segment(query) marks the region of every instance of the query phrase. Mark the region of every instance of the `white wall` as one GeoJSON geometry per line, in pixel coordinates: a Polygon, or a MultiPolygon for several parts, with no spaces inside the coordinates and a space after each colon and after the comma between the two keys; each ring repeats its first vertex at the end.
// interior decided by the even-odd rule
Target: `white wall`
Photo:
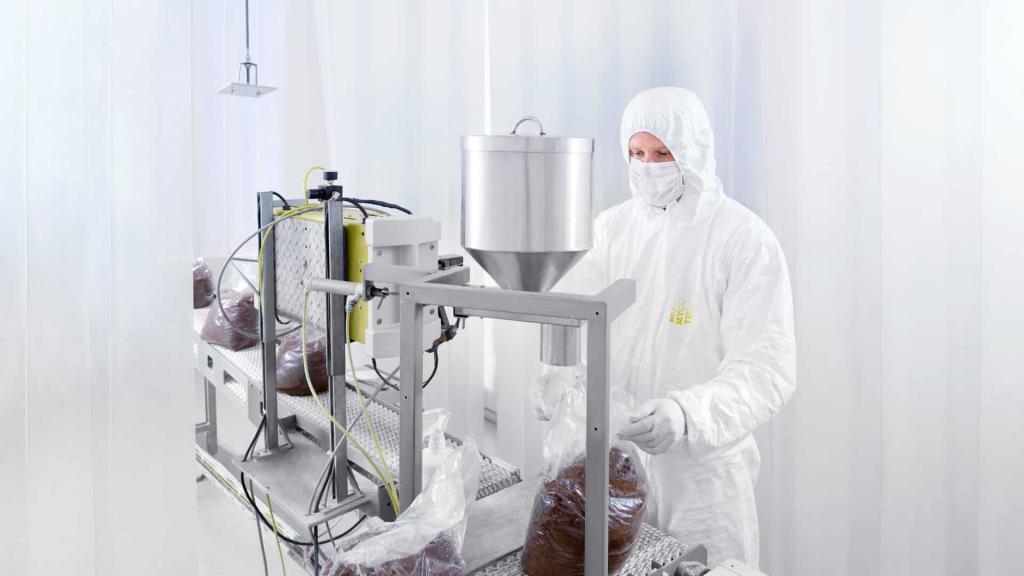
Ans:
{"type": "Polygon", "coordinates": [[[4,573],[37,575],[63,573],[92,575],[181,574],[195,571],[192,391],[187,272],[192,252],[189,83],[189,5],[164,1],[25,1],[5,2],[0,10],[0,65],[6,82],[0,101],[0,199],[6,215],[0,262],[4,280],[0,284],[0,439],[0,501],[4,514],[0,537],[4,573]]]}

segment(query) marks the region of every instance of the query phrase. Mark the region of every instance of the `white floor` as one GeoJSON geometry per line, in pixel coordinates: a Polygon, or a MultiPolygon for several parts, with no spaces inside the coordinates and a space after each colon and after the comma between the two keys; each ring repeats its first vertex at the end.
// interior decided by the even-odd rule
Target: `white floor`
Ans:
{"type": "MultiPolygon", "coordinates": [[[[255,521],[253,517],[208,480],[204,479],[197,484],[199,519],[198,545],[199,555],[199,576],[257,576],[263,574],[263,567],[255,521]]],[[[281,575],[280,561],[272,532],[264,531],[264,542],[267,554],[268,574],[281,575]]],[[[285,567],[287,575],[298,576],[306,573],[288,557],[285,550],[285,567]]]]}

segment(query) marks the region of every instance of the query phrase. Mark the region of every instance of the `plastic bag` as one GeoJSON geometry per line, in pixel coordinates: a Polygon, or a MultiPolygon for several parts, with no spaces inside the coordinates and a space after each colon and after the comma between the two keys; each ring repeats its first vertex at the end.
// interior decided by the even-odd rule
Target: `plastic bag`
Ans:
{"type": "MultiPolygon", "coordinates": [[[[585,527],[585,395],[579,390],[569,389],[563,397],[555,416],[554,425],[545,440],[544,453],[546,465],[534,503],[522,558],[522,567],[531,576],[584,575],[585,527]]],[[[625,563],[633,549],[641,528],[647,499],[647,476],[634,445],[616,440],[609,450],[609,514],[608,571],[612,575],[625,563]]],[[[611,438],[624,423],[632,401],[617,390],[619,398],[612,401],[611,438]]]]}
{"type": "Polygon", "coordinates": [[[259,342],[259,313],[254,304],[254,294],[250,291],[222,293],[222,304],[225,312],[221,314],[221,306],[216,304],[212,306],[201,333],[201,339],[207,342],[225,347],[235,351],[253,346],[259,342]]]}
{"type": "Polygon", "coordinates": [[[542,365],[542,373],[531,382],[530,389],[531,405],[538,420],[545,421],[550,421],[556,411],[560,401],[570,389],[582,392],[584,388],[585,374],[584,367],[580,364],[570,366],[560,366],[542,365]]]}
{"type": "MultiPolygon", "coordinates": [[[[277,361],[276,373],[277,377],[277,388],[279,392],[295,396],[306,396],[310,395],[309,387],[307,383],[303,364],[301,331],[296,331],[285,336],[278,349],[276,357],[277,361]]],[[[318,393],[325,392],[329,386],[327,363],[327,349],[326,336],[307,334],[306,347],[310,378],[314,388],[318,393]]]]}
{"type": "Polygon", "coordinates": [[[467,506],[474,501],[477,491],[480,469],[479,453],[473,440],[467,439],[464,444],[443,462],[426,488],[394,522],[341,543],[342,550],[327,564],[322,572],[326,576],[453,576],[462,575],[465,565],[461,553],[465,530],[467,506]]]}
{"type": "Polygon", "coordinates": [[[193,276],[193,308],[198,309],[207,307],[214,300],[215,294],[212,271],[209,266],[201,259],[197,259],[193,264],[192,272],[193,276]]]}

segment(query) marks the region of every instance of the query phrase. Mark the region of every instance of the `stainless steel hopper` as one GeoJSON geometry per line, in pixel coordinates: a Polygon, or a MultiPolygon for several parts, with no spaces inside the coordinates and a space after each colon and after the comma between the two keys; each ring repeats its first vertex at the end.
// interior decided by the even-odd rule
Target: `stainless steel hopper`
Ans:
{"type": "MultiPolygon", "coordinates": [[[[466,136],[462,137],[462,245],[503,289],[541,292],[549,290],[577,263],[591,246],[592,198],[591,176],[594,144],[591,138],[547,136],[536,118],[526,117],[518,122],[510,135],[466,136]],[[519,135],[516,130],[526,120],[538,124],[540,134],[536,136],[519,135]]],[[[545,325],[543,331],[542,360],[550,364],[575,363],[575,358],[565,358],[567,349],[575,357],[577,330],[555,330],[545,325]]]]}

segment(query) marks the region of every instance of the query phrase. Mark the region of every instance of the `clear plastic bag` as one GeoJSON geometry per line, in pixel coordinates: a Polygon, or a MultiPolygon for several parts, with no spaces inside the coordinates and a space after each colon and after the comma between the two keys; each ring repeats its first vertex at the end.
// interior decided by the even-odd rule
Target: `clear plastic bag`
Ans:
{"type": "Polygon", "coordinates": [[[193,276],[193,308],[198,309],[207,307],[215,299],[215,292],[213,280],[213,273],[209,266],[201,258],[196,260],[193,264],[192,272],[193,276]]]}
{"type": "Polygon", "coordinates": [[[474,501],[479,481],[480,459],[475,443],[468,438],[464,444],[442,463],[431,482],[395,522],[342,542],[342,550],[324,567],[322,574],[326,576],[453,576],[462,575],[465,565],[461,553],[465,530],[467,507],[474,501]]]}
{"type": "Polygon", "coordinates": [[[207,342],[225,347],[235,351],[253,346],[259,342],[259,313],[254,304],[254,294],[250,290],[240,292],[223,292],[220,304],[212,306],[201,333],[201,339],[207,342]],[[224,313],[220,312],[223,305],[224,313]]]}
{"type": "MultiPolygon", "coordinates": [[[[522,566],[530,576],[584,575],[585,523],[585,394],[577,389],[569,389],[563,396],[555,415],[554,425],[545,440],[544,453],[546,464],[535,499],[523,553],[522,566]]],[[[608,564],[609,574],[614,574],[626,561],[633,549],[641,527],[647,499],[647,476],[635,447],[628,443],[614,440],[609,452],[609,549],[608,564]]],[[[620,390],[613,390],[612,415],[609,437],[613,438],[625,422],[633,401],[620,390]]]]}
{"type": "MultiPolygon", "coordinates": [[[[276,373],[277,377],[277,388],[279,392],[295,396],[306,396],[310,395],[309,387],[307,383],[303,363],[301,331],[295,331],[284,337],[278,349],[276,357],[277,361],[276,373]]],[[[322,335],[307,334],[307,340],[306,345],[310,379],[315,390],[319,393],[325,392],[329,386],[327,363],[327,351],[326,336],[322,335]]]]}
{"type": "Polygon", "coordinates": [[[558,366],[542,365],[542,373],[531,382],[530,391],[531,405],[538,420],[545,421],[551,420],[562,398],[570,390],[575,390],[581,393],[584,388],[585,374],[584,367],[580,364],[569,366],[558,366]]]}

